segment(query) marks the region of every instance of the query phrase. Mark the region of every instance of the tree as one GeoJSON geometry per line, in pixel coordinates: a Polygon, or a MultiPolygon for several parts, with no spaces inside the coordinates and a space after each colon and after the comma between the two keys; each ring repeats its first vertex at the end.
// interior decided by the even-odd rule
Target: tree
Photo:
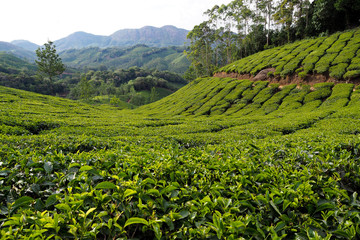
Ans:
{"type": "Polygon", "coordinates": [[[185,53],[190,61],[196,73],[197,77],[204,76],[208,75],[209,76],[213,73],[215,66],[213,63],[213,55],[212,46],[215,40],[215,30],[211,29],[209,21],[205,21],[200,24],[195,26],[193,30],[188,33],[187,38],[190,39],[190,43],[189,50],[185,51],[185,53]]]}
{"type": "Polygon", "coordinates": [[[159,95],[157,92],[156,88],[154,86],[153,88],[152,86],[150,95],[149,100],[150,104],[151,103],[156,101],[159,95]]]}
{"type": "Polygon", "coordinates": [[[89,81],[89,80],[86,79],[86,76],[83,76],[78,84],[79,90],[80,99],[87,100],[89,100],[91,96],[93,93],[93,89],[89,81]]]}
{"type": "Polygon", "coordinates": [[[291,26],[293,23],[293,19],[294,15],[293,15],[295,7],[295,0],[282,0],[282,1],[278,7],[278,9],[274,14],[274,18],[279,24],[283,24],[287,33],[287,38],[288,44],[290,41],[290,34],[291,26]]]}
{"type": "Polygon", "coordinates": [[[267,47],[270,43],[269,40],[270,37],[271,23],[274,10],[275,9],[273,5],[274,4],[272,0],[256,0],[256,6],[259,10],[260,12],[264,14],[264,19],[265,29],[267,29],[266,38],[267,39],[266,43],[267,47]]]}
{"type": "Polygon", "coordinates": [[[335,9],[339,11],[344,13],[345,17],[345,23],[346,28],[350,28],[352,26],[358,26],[356,25],[360,22],[359,21],[360,4],[358,0],[336,0],[334,5],[335,9]]]}
{"type": "Polygon", "coordinates": [[[48,42],[44,44],[44,49],[43,47],[39,47],[36,51],[36,53],[38,60],[35,60],[36,63],[38,67],[38,71],[39,71],[41,75],[45,75],[52,82],[54,76],[55,76],[59,75],[65,71],[65,67],[56,51],[55,45],[53,45],[53,42],[49,41],[48,42]]]}

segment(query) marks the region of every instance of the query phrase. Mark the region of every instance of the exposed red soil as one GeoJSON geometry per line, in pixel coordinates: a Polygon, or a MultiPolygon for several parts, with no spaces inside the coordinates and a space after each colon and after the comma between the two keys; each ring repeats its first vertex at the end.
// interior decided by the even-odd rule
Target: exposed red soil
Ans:
{"type": "Polygon", "coordinates": [[[240,79],[248,79],[253,81],[264,80],[269,81],[269,83],[278,83],[281,85],[297,84],[298,85],[306,84],[311,86],[317,83],[326,82],[334,82],[335,84],[342,83],[352,83],[356,85],[360,85],[360,78],[358,78],[347,80],[338,80],[327,75],[319,74],[310,74],[306,77],[304,79],[300,78],[297,74],[290,75],[285,78],[278,76],[267,76],[267,72],[274,70],[272,69],[265,69],[266,71],[263,70],[255,76],[250,75],[252,74],[247,74],[229,73],[223,72],[215,73],[214,76],[215,77],[225,78],[228,77],[240,79]]]}

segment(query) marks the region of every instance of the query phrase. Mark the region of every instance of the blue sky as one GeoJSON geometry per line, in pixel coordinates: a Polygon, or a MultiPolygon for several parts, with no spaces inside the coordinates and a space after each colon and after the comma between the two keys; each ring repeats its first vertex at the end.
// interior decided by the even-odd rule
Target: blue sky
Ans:
{"type": "Polygon", "coordinates": [[[203,16],[203,12],[215,5],[227,4],[232,0],[96,0],[0,0],[0,6],[1,10],[0,19],[1,25],[0,40],[9,42],[13,40],[25,39],[38,44],[42,44],[49,40],[53,41],[67,36],[76,31],[83,31],[94,34],[101,35],[109,35],[120,29],[129,28],[140,28],[144,26],[150,26],[161,27],[165,25],[172,25],[190,30],[196,25],[207,19],[203,16]]]}

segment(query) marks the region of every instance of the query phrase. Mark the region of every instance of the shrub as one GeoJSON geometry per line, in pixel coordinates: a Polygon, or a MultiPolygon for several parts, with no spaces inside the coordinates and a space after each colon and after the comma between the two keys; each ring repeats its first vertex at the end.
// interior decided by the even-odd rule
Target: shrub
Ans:
{"type": "Polygon", "coordinates": [[[258,93],[254,98],[252,102],[256,104],[262,104],[268,100],[268,99],[272,97],[274,93],[278,90],[279,84],[270,84],[270,86],[266,88],[265,88],[258,93]]]}
{"type": "Polygon", "coordinates": [[[341,34],[340,35],[338,40],[341,41],[347,41],[351,38],[353,37],[354,33],[353,31],[347,31],[349,32],[345,32],[341,34]]]}
{"type": "Polygon", "coordinates": [[[351,63],[347,69],[347,71],[352,70],[360,70],[360,57],[356,57],[352,59],[351,62],[351,63]]]}
{"type": "Polygon", "coordinates": [[[330,107],[335,109],[340,108],[346,105],[349,101],[351,94],[352,93],[354,88],[354,84],[353,84],[341,83],[343,84],[338,84],[333,87],[332,89],[332,93],[321,106],[323,108],[329,109],[330,107]]]}
{"type": "Polygon", "coordinates": [[[284,98],[280,106],[279,105],[279,110],[288,110],[295,109],[302,106],[302,103],[304,98],[310,91],[310,85],[304,85],[300,88],[302,89],[295,88],[284,98]]]}
{"type": "Polygon", "coordinates": [[[301,72],[300,73],[299,71],[298,76],[302,79],[306,78],[307,74],[307,72],[303,71],[301,72]]]}
{"type": "Polygon", "coordinates": [[[234,90],[232,90],[229,94],[225,96],[224,101],[226,101],[232,103],[237,99],[241,97],[241,95],[246,89],[250,88],[253,83],[252,81],[248,80],[241,80],[237,86],[236,86],[234,90]]]}
{"type": "Polygon", "coordinates": [[[334,83],[320,83],[314,85],[315,91],[311,92],[305,96],[303,103],[307,103],[318,100],[323,100],[330,96],[332,92],[332,89],[331,89],[334,85],[334,83]]]}
{"type": "Polygon", "coordinates": [[[338,55],[335,53],[331,53],[333,54],[327,54],[322,57],[315,65],[315,66],[314,70],[318,73],[323,73],[327,71],[328,71],[329,67],[330,67],[331,63],[335,58],[338,55]]]}
{"type": "Polygon", "coordinates": [[[341,63],[339,64],[338,64],[334,66],[330,67],[330,76],[335,78],[337,79],[341,79],[346,72],[346,68],[347,68],[349,64],[345,63],[341,63]]]}
{"type": "Polygon", "coordinates": [[[344,79],[350,79],[360,77],[360,65],[358,70],[355,70],[347,71],[343,76],[344,79]]]}

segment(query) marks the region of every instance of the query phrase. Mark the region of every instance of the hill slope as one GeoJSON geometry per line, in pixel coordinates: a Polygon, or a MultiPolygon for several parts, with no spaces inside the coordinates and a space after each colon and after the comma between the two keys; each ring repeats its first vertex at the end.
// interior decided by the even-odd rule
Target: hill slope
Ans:
{"type": "MultiPolygon", "coordinates": [[[[259,76],[259,80],[263,80],[268,77],[273,77],[275,81],[286,80],[285,83],[291,82],[290,77],[298,77],[305,81],[312,79],[317,74],[321,75],[321,81],[354,80],[360,76],[360,29],[334,34],[328,37],[322,37],[314,39],[309,39],[300,41],[260,52],[251,56],[242,59],[226,66],[220,69],[219,73],[223,72],[228,74],[235,73],[239,76],[246,78],[254,77],[262,70],[269,68],[270,72],[266,72],[264,76],[259,76]]],[[[221,77],[221,74],[216,75],[221,77]]]]}
{"type": "Polygon", "coordinates": [[[267,81],[261,81],[241,80],[230,78],[203,78],[193,82],[169,96],[145,107],[139,109],[144,109],[145,112],[155,114],[194,116],[219,116],[240,117],[263,116],[279,117],[285,114],[292,114],[296,117],[299,112],[309,112],[317,110],[325,110],[329,112],[343,110],[347,105],[355,106],[353,100],[358,101],[358,91],[355,91],[354,84],[344,83],[336,84],[330,82],[314,84],[313,86],[307,85],[298,86],[294,84],[283,86],[276,84],[271,84],[267,81]]]}
{"type": "Polygon", "coordinates": [[[29,51],[34,52],[36,51],[34,50],[37,50],[40,46],[36,44],[26,40],[15,40],[10,43],[14,45],[15,45],[29,51]]]}
{"type": "Polygon", "coordinates": [[[280,91],[275,87],[266,87],[266,82],[255,83],[230,79],[221,80],[213,78],[196,81],[185,88],[175,101],[164,101],[142,108],[142,112],[119,111],[107,106],[95,107],[69,100],[46,96],[8,88],[0,87],[0,146],[1,168],[0,174],[1,232],[3,238],[11,239],[15,231],[18,238],[47,238],[56,235],[62,238],[99,239],[122,237],[144,239],[165,235],[175,239],[216,239],[240,237],[248,239],[314,239],[307,236],[331,236],[342,239],[360,238],[360,233],[354,230],[360,216],[358,195],[360,178],[359,174],[360,90],[353,91],[352,84],[323,84],[310,94],[308,89],[297,90],[281,103],[271,99],[285,95],[283,91],[292,92],[296,89],[290,85],[280,91]],[[251,89],[241,100],[245,98],[253,109],[249,114],[211,117],[173,117],[155,114],[159,110],[166,111],[179,110],[181,106],[176,102],[194,101],[201,85],[209,87],[191,107],[208,99],[202,106],[193,109],[199,113],[205,112],[210,103],[214,106],[216,93],[228,91],[223,100],[233,98],[232,87],[239,90],[249,84],[251,89]],[[278,109],[267,115],[262,114],[266,109],[257,107],[261,102],[280,105],[278,109]],[[264,94],[251,98],[258,90],[264,94]],[[223,86],[221,91],[214,82],[223,86]],[[82,225],[86,217],[87,224],[82,225]]]}
{"type": "Polygon", "coordinates": [[[35,74],[37,67],[36,65],[17,57],[10,53],[2,52],[0,52],[0,72],[6,73],[9,74],[17,74],[21,72],[21,71],[26,72],[31,74],[35,74]]]}
{"type": "Polygon", "coordinates": [[[12,53],[13,54],[18,57],[26,59],[30,61],[34,61],[36,57],[36,56],[35,52],[33,52],[26,50],[23,48],[7,42],[1,42],[0,40],[0,52],[12,53]]]}
{"type": "MultiPolygon", "coordinates": [[[[123,238],[128,239],[292,239],[359,239],[360,204],[358,194],[360,190],[360,107],[360,87],[352,83],[326,82],[311,85],[281,84],[243,79],[210,77],[196,80],[166,98],[133,111],[120,111],[109,106],[92,106],[70,100],[41,95],[0,86],[0,156],[1,160],[0,183],[0,218],[1,234],[4,239],[22,238],[27,239],[58,237],[62,238],[95,239],[123,238]]],[[[236,67],[242,68],[247,64],[262,61],[259,57],[249,59],[236,67]]]]}
{"type": "Polygon", "coordinates": [[[80,49],[71,49],[60,52],[59,54],[65,64],[72,67],[81,68],[97,68],[102,65],[111,68],[121,68],[126,69],[133,66],[142,67],[149,69],[156,69],[160,71],[167,70],[178,73],[184,73],[188,68],[190,64],[189,62],[183,53],[184,49],[183,47],[171,47],[157,48],[144,45],[137,45],[132,47],[122,48],[115,47],[100,49],[102,48],[95,47],[80,49]]]}

